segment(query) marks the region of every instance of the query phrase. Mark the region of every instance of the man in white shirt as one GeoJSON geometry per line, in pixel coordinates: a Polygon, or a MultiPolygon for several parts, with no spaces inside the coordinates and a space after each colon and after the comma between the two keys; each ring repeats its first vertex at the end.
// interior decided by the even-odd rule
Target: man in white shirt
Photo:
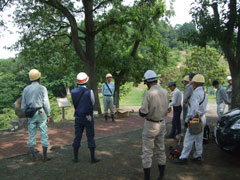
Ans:
{"type": "Polygon", "coordinates": [[[172,101],[169,105],[168,108],[174,107],[173,108],[173,112],[172,127],[171,131],[168,137],[169,138],[175,138],[175,135],[181,133],[181,126],[180,117],[182,110],[181,101],[182,103],[182,94],[180,90],[176,87],[176,83],[174,82],[170,82],[169,81],[168,86],[173,93],[173,96],[172,101]]]}
{"type": "Polygon", "coordinates": [[[193,144],[195,144],[195,147],[196,151],[193,155],[193,157],[192,161],[195,162],[201,162],[203,150],[203,135],[204,127],[206,124],[206,116],[205,116],[207,104],[208,102],[208,98],[205,92],[203,87],[205,80],[203,76],[204,75],[198,74],[193,77],[192,81],[193,93],[190,99],[188,109],[188,113],[186,119],[186,123],[189,123],[192,119],[196,117],[197,114],[199,114],[201,118],[202,127],[202,131],[198,134],[192,134],[188,126],[184,139],[184,143],[182,152],[180,158],[173,162],[182,164],[187,162],[187,159],[192,149],[193,144]]]}

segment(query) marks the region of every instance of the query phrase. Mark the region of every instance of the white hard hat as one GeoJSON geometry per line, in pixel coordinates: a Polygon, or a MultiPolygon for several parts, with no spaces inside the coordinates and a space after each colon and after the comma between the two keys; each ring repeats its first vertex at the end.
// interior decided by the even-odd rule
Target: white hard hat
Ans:
{"type": "Polygon", "coordinates": [[[147,82],[152,82],[158,80],[157,74],[153,71],[151,70],[147,70],[144,75],[144,81],[147,82]]]}
{"type": "Polygon", "coordinates": [[[112,74],[108,73],[106,76],[106,78],[112,78],[112,74]]]}
{"type": "Polygon", "coordinates": [[[231,76],[227,76],[227,81],[232,80],[232,77],[231,76]]]}
{"type": "Polygon", "coordinates": [[[205,80],[204,76],[200,74],[196,74],[193,78],[192,81],[195,82],[200,83],[204,83],[205,81],[205,80]]]}
{"type": "Polygon", "coordinates": [[[78,84],[84,84],[88,82],[89,78],[87,74],[83,72],[80,72],[77,76],[77,80],[78,84]]]}
{"type": "Polygon", "coordinates": [[[29,76],[30,81],[34,81],[39,79],[41,77],[41,73],[36,69],[32,69],[31,71],[30,69],[29,76]]]}

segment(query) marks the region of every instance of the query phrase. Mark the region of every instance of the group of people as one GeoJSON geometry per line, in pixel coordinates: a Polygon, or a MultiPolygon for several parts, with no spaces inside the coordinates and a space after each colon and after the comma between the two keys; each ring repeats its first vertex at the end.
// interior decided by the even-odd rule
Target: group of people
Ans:
{"type": "MultiPolygon", "coordinates": [[[[177,133],[181,133],[180,115],[182,110],[181,102],[182,104],[182,94],[176,86],[176,82],[169,82],[168,86],[174,94],[172,100],[169,104],[169,95],[166,89],[162,88],[159,84],[157,75],[153,70],[148,70],[144,76],[144,83],[147,85],[148,89],[143,99],[142,106],[139,111],[140,116],[144,117],[145,121],[142,136],[142,163],[144,171],[144,180],[150,180],[150,171],[152,164],[152,158],[154,153],[158,161],[159,173],[159,180],[163,180],[166,162],[164,138],[166,133],[165,119],[169,111],[169,108],[173,107],[174,111],[171,134],[167,137],[173,138],[177,133]]],[[[186,163],[189,155],[192,149],[194,142],[196,151],[192,160],[195,162],[201,162],[201,159],[203,150],[202,146],[203,142],[203,128],[196,134],[189,130],[192,119],[198,119],[201,128],[206,124],[206,119],[205,115],[208,98],[204,91],[203,87],[205,82],[204,76],[200,74],[191,74],[190,77],[184,77],[185,88],[184,99],[186,99],[185,108],[185,116],[184,123],[187,127],[185,136],[183,148],[180,158],[174,161],[174,162],[179,164],[186,163]],[[199,114],[198,118],[196,116],[199,114]]]]}
{"type": "MultiPolygon", "coordinates": [[[[208,101],[208,97],[204,90],[205,77],[200,74],[192,74],[184,77],[183,82],[185,86],[183,98],[181,92],[176,86],[176,82],[169,82],[168,86],[173,93],[172,101],[170,101],[168,91],[162,87],[158,82],[158,76],[154,71],[148,70],[144,75],[144,82],[148,89],[143,98],[142,105],[139,111],[139,115],[145,119],[142,135],[142,164],[144,172],[144,180],[150,180],[150,169],[152,165],[152,158],[154,154],[157,159],[159,170],[159,180],[163,180],[164,176],[166,162],[165,145],[164,141],[166,133],[165,119],[170,110],[173,106],[173,113],[172,128],[168,138],[174,138],[177,134],[181,133],[181,125],[180,116],[183,108],[183,119],[186,132],[184,140],[183,149],[180,157],[174,162],[179,164],[186,163],[189,155],[192,149],[194,143],[196,152],[194,152],[192,161],[197,162],[201,162],[203,147],[203,128],[206,123],[206,118],[205,114],[208,101]],[[201,130],[194,134],[190,126],[193,120],[197,121],[201,130]]],[[[47,130],[47,123],[50,119],[50,107],[47,90],[44,86],[40,85],[41,74],[38,70],[34,69],[29,72],[29,78],[32,83],[23,90],[21,109],[28,119],[28,123],[29,139],[28,143],[33,161],[37,160],[34,147],[36,144],[36,136],[37,128],[40,128],[41,141],[43,148],[43,160],[46,161],[50,160],[47,155],[47,151],[49,144],[47,130]]],[[[73,141],[73,162],[78,162],[78,151],[80,147],[83,132],[86,127],[87,141],[92,163],[96,163],[100,161],[95,155],[95,151],[96,145],[94,137],[95,136],[94,127],[93,108],[95,101],[94,92],[86,87],[89,78],[86,73],[82,72],[77,75],[77,88],[71,91],[71,95],[75,111],[74,115],[75,119],[75,137],[73,141]]],[[[108,122],[108,108],[110,108],[112,121],[115,122],[114,115],[113,101],[114,85],[111,74],[106,74],[107,81],[102,85],[102,92],[104,99],[104,113],[105,121],[108,122]]],[[[214,81],[213,84],[218,89],[217,94],[217,98],[229,103],[225,98],[225,92],[219,84],[214,81]]]]}
{"type": "MultiPolygon", "coordinates": [[[[47,124],[50,120],[50,106],[47,89],[44,86],[40,85],[41,73],[36,69],[32,69],[29,73],[29,77],[31,84],[24,88],[22,96],[21,109],[27,118],[28,122],[29,139],[28,142],[32,160],[36,162],[37,158],[35,152],[37,127],[40,129],[41,141],[43,149],[43,161],[47,161],[51,159],[47,155],[47,151],[50,144],[48,140],[48,128],[47,124]]],[[[95,157],[95,150],[96,146],[94,137],[95,135],[94,124],[93,111],[93,107],[95,103],[95,99],[94,94],[92,90],[87,88],[87,83],[89,79],[88,74],[82,72],[77,75],[77,88],[71,91],[71,95],[75,111],[74,115],[75,119],[75,137],[72,144],[74,157],[72,162],[78,162],[78,151],[80,147],[81,143],[82,135],[85,128],[86,130],[87,139],[91,157],[91,162],[94,163],[101,161],[95,157]]],[[[115,122],[114,115],[113,101],[114,85],[111,74],[107,74],[106,77],[107,81],[103,84],[102,88],[102,92],[104,99],[104,109],[105,121],[108,122],[108,109],[110,109],[112,121],[115,122]]]]}

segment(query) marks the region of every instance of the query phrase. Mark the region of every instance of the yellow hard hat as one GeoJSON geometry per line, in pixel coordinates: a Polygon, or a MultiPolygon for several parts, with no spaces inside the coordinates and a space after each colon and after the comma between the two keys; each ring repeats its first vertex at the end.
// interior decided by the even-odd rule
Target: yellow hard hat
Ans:
{"type": "Polygon", "coordinates": [[[41,73],[36,69],[32,69],[31,71],[30,69],[29,76],[30,81],[34,81],[39,79],[41,77],[41,73]]]}
{"type": "Polygon", "coordinates": [[[195,82],[200,83],[204,83],[205,81],[205,80],[204,76],[200,74],[196,74],[193,78],[192,81],[195,82]]]}
{"type": "Polygon", "coordinates": [[[189,79],[189,75],[187,75],[182,79],[185,81],[189,82],[190,80],[189,79]]]}
{"type": "Polygon", "coordinates": [[[106,78],[112,78],[112,76],[109,72],[106,76],[106,78]]]}

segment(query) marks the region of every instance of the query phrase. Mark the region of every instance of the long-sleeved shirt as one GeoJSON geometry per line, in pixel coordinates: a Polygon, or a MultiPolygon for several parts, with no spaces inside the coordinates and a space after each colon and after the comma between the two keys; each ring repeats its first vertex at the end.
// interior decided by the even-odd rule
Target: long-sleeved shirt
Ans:
{"type": "MultiPolygon", "coordinates": [[[[94,94],[92,90],[90,90],[91,100],[91,101],[94,106],[95,102],[95,98],[94,94]]],[[[86,85],[78,85],[78,87],[82,87],[86,88],[86,85]]]]}
{"type": "Polygon", "coordinates": [[[182,92],[177,88],[175,88],[173,92],[173,96],[172,101],[169,105],[169,107],[175,106],[173,107],[181,106],[182,98],[182,92]]]}
{"type": "Polygon", "coordinates": [[[111,93],[110,91],[105,83],[103,83],[102,88],[102,92],[103,96],[107,96],[105,95],[109,96],[113,95],[115,88],[114,83],[112,82],[108,83],[107,83],[110,89],[111,89],[111,93]]]}
{"type": "Polygon", "coordinates": [[[25,111],[28,107],[31,108],[38,108],[43,107],[48,117],[49,115],[50,117],[50,105],[49,101],[48,94],[46,87],[45,87],[41,85],[37,82],[32,82],[32,83],[25,88],[24,88],[22,97],[21,108],[22,112],[26,112],[25,111]]]}
{"type": "Polygon", "coordinates": [[[186,104],[187,104],[190,99],[191,96],[193,91],[192,86],[192,82],[190,82],[185,86],[184,91],[183,103],[186,104]]]}
{"type": "Polygon", "coordinates": [[[207,104],[208,102],[208,98],[204,91],[203,87],[199,87],[194,90],[190,99],[189,104],[187,118],[184,120],[187,122],[191,119],[196,116],[197,112],[198,113],[202,116],[206,113],[207,104]],[[204,93],[205,95],[205,100],[204,97],[204,93]],[[202,103],[200,106],[201,101],[202,103]]]}
{"type": "Polygon", "coordinates": [[[232,86],[230,83],[226,89],[228,100],[230,104],[232,100],[232,86]]]}
{"type": "Polygon", "coordinates": [[[221,85],[217,90],[216,95],[216,102],[218,105],[224,102],[224,103],[228,104],[231,102],[228,101],[227,94],[225,88],[224,89],[221,85]]]}
{"type": "Polygon", "coordinates": [[[146,119],[150,119],[154,121],[164,120],[165,116],[166,117],[168,110],[169,96],[167,90],[163,89],[159,84],[152,86],[146,93],[143,99],[142,105],[139,111],[146,116],[146,119]]]}

